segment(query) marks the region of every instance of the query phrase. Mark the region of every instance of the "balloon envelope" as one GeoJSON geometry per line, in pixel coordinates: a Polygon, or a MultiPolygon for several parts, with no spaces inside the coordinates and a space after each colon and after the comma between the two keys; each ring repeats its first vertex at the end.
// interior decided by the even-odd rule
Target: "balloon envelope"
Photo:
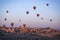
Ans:
{"type": "Polygon", "coordinates": [[[26,14],[29,14],[29,11],[26,11],[26,14]]]}
{"type": "Polygon", "coordinates": [[[6,11],[7,13],[9,12],[7,11],[6,11]]]}
{"type": "Polygon", "coordinates": [[[49,20],[52,21],[52,19],[49,20]]]}
{"type": "Polygon", "coordinates": [[[14,26],[14,23],[11,23],[11,26],[14,26]]]}
{"type": "Polygon", "coordinates": [[[33,6],[33,9],[36,10],[36,6],[33,6]]]}
{"type": "Polygon", "coordinates": [[[39,15],[41,14],[37,14],[37,17],[41,16],[39,15]]]}
{"type": "Polygon", "coordinates": [[[46,5],[49,6],[48,2],[46,5]]]}
{"type": "Polygon", "coordinates": [[[3,19],[6,21],[7,19],[8,18],[3,19]]]}
{"type": "Polygon", "coordinates": [[[43,20],[43,17],[41,17],[41,20],[43,20]]]}

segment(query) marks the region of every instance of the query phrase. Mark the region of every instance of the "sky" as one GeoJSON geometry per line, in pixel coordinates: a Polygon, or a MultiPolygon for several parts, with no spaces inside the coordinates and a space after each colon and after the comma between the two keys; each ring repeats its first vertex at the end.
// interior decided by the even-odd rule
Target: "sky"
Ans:
{"type": "Polygon", "coordinates": [[[7,27],[11,27],[11,23],[13,22],[14,23],[14,27],[18,27],[23,25],[24,24],[28,25],[25,27],[31,27],[36,28],[34,27],[38,28],[42,28],[49,27],[57,29],[60,29],[60,7],[59,3],[60,5],[60,0],[0,0],[0,26],[6,25],[7,27]],[[36,10],[33,9],[33,6],[36,6],[36,10]],[[37,18],[36,14],[40,14],[39,18],[38,16],[37,18]],[[29,11],[29,14],[26,14],[26,11],[29,11]],[[46,6],[47,2],[49,5],[50,6],[46,6]],[[4,18],[8,18],[7,19],[5,22],[4,18]],[[41,20],[41,17],[43,17],[43,20],[41,20]],[[8,11],[8,13],[5,12],[8,11]],[[49,20],[52,19],[52,21],[49,20]],[[19,22],[19,20],[20,20],[20,21],[19,22]]]}

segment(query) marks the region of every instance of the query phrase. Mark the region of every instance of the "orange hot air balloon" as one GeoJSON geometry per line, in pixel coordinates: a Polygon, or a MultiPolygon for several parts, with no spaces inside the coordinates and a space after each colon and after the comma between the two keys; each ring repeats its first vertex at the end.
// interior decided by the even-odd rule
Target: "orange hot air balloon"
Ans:
{"type": "Polygon", "coordinates": [[[23,27],[26,27],[26,24],[23,24],[23,27]]]}
{"type": "Polygon", "coordinates": [[[14,25],[13,21],[11,24],[12,28],[14,25]]]}
{"type": "Polygon", "coordinates": [[[3,19],[6,21],[7,19],[8,18],[3,19]]]}
{"type": "Polygon", "coordinates": [[[26,14],[29,14],[29,11],[26,11],[26,14]]]}
{"type": "Polygon", "coordinates": [[[52,19],[49,20],[52,21],[52,19]]]}
{"type": "Polygon", "coordinates": [[[49,6],[48,2],[46,5],[49,6]]]}
{"type": "Polygon", "coordinates": [[[37,17],[41,16],[39,15],[41,14],[37,14],[37,17]]]}
{"type": "Polygon", "coordinates": [[[36,6],[33,6],[33,9],[36,10],[36,6]]]}
{"type": "Polygon", "coordinates": [[[8,11],[5,12],[8,13],[8,11]]]}

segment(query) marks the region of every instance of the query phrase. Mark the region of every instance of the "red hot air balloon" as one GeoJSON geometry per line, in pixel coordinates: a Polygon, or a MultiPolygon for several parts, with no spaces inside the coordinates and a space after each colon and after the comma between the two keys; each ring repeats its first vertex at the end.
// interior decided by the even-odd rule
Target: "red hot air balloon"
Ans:
{"type": "Polygon", "coordinates": [[[36,6],[33,6],[33,9],[36,10],[36,6]]]}
{"type": "Polygon", "coordinates": [[[41,14],[37,14],[37,17],[41,16],[39,15],[41,14]]]}
{"type": "Polygon", "coordinates": [[[26,14],[29,14],[29,11],[26,11],[26,14]]]}

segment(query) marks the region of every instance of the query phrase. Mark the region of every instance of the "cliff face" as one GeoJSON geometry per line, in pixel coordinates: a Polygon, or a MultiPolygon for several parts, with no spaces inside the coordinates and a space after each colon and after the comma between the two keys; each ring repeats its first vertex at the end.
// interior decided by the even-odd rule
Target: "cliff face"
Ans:
{"type": "Polygon", "coordinates": [[[27,33],[34,34],[40,36],[41,35],[42,36],[46,36],[51,37],[56,35],[60,35],[60,31],[55,30],[50,28],[33,28],[21,27],[17,28],[7,27],[0,27],[0,30],[6,31],[7,33],[20,34],[29,34],[27,33]]]}
{"type": "Polygon", "coordinates": [[[9,27],[0,27],[0,40],[60,40],[60,31],[57,31],[53,29],[49,28],[33,28],[21,27],[17,28],[9,27]]]}

